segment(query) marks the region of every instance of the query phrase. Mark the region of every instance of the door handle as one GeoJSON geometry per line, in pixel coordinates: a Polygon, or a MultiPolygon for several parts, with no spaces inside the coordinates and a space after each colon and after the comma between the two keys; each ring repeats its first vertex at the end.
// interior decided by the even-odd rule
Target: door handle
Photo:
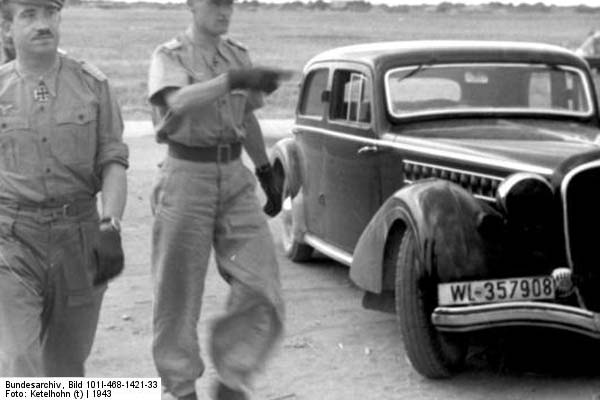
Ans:
{"type": "Polygon", "coordinates": [[[374,145],[366,145],[368,146],[364,146],[358,149],[357,153],[358,155],[362,155],[371,154],[379,152],[379,150],[378,146],[374,145]]]}

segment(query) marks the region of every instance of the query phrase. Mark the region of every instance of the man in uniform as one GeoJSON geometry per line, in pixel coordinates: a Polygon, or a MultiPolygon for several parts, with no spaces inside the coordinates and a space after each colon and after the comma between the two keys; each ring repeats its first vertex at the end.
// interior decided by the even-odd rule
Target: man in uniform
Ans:
{"type": "Polygon", "coordinates": [[[149,99],[157,114],[155,122],[158,141],[168,143],[168,155],[160,170],[152,200],[155,216],[153,229],[154,325],[153,356],[165,390],[180,399],[196,399],[195,380],[202,375],[205,367],[200,355],[197,328],[211,247],[215,248],[218,270],[231,287],[226,314],[212,325],[209,351],[220,379],[214,387],[216,399],[246,399],[253,374],[262,367],[282,333],[283,307],[277,261],[269,228],[255,194],[255,179],[239,158],[243,146],[257,167],[256,173],[267,196],[264,212],[274,217],[281,209],[281,188],[275,182],[267,156],[261,130],[253,111],[262,105],[262,94],[274,91],[285,74],[278,70],[252,67],[245,46],[221,36],[227,32],[233,9],[232,0],[187,0],[194,22],[181,36],[158,47],[153,55],[149,75],[149,99]]]}
{"type": "Polygon", "coordinates": [[[60,11],[64,0],[3,0],[1,4],[3,32],[14,44],[17,59],[0,66],[0,376],[81,376],[94,339],[101,303],[107,280],[119,273],[124,264],[118,224],[126,202],[126,168],[128,164],[128,150],[122,139],[122,121],[119,109],[105,76],[89,64],[79,62],[58,53],[60,11]],[[101,215],[97,208],[96,194],[101,190],[101,215]]]}

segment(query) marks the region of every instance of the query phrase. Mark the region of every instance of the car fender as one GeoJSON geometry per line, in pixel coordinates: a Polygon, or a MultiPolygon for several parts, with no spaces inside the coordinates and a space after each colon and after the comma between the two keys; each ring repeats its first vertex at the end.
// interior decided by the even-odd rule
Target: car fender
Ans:
{"type": "Polygon", "coordinates": [[[359,238],[353,257],[350,274],[351,279],[360,287],[370,292],[379,293],[394,287],[395,273],[394,262],[385,263],[386,245],[391,234],[410,226],[414,231],[429,274],[434,275],[439,283],[487,276],[488,269],[494,267],[494,262],[501,253],[499,246],[499,234],[503,226],[503,219],[492,207],[477,199],[463,188],[453,183],[437,179],[429,179],[406,186],[389,197],[371,220],[359,238]]]}
{"type": "Polygon", "coordinates": [[[285,179],[286,195],[288,194],[293,198],[297,195],[302,184],[302,170],[300,162],[300,152],[294,138],[286,138],[278,141],[274,146],[270,155],[270,160],[277,174],[278,173],[282,173],[285,179]]]}

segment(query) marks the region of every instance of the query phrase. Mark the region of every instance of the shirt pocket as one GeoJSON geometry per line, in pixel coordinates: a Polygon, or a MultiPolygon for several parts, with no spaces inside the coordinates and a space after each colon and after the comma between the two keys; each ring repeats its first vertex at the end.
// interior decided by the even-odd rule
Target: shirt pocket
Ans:
{"type": "Polygon", "coordinates": [[[59,160],[65,164],[77,164],[86,163],[90,165],[94,163],[96,148],[96,140],[97,118],[96,107],[90,106],[79,106],[63,111],[57,112],[56,119],[56,128],[51,143],[51,148],[52,152],[59,160]]]}
{"type": "Polygon", "coordinates": [[[19,116],[10,116],[8,117],[0,117],[0,167],[3,171],[12,172],[18,172],[23,173],[25,164],[27,164],[28,159],[32,158],[37,159],[38,154],[35,148],[35,144],[31,140],[31,135],[27,131],[29,127],[27,119],[19,116]]]}
{"type": "Polygon", "coordinates": [[[244,90],[234,90],[230,92],[230,103],[232,120],[233,126],[237,128],[241,128],[244,120],[247,99],[248,97],[248,92],[244,90]]]}

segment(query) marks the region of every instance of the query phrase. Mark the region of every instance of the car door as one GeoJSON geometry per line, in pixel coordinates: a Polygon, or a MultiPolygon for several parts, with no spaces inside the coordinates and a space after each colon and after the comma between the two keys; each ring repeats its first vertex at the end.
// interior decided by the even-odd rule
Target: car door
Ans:
{"type": "Polygon", "coordinates": [[[324,216],[324,240],[351,254],[358,238],[381,203],[379,171],[379,152],[374,143],[375,136],[372,123],[373,91],[370,71],[365,65],[338,64],[332,72],[332,82],[329,96],[328,129],[324,132],[322,177],[319,198],[325,211],[324,216]]]}
{"type": "Polygon", "coordinates": [[[319,189],[322,185],[323,155],[323,132],[325,125],[325,118],[327,107],[327,90],[329,83],[329,67],[324,64],[311,66],[306,74],[301,89],[301,95],[298,103],[296,123],[294,129],[295,139],[298,144],[298,148],[302,153],[302,174],[303,178],[302,189],[305,222],[308,232],[321,237],[324,233],[325,220],[324,216],[325,210],[321,201],[319,189]]]}

